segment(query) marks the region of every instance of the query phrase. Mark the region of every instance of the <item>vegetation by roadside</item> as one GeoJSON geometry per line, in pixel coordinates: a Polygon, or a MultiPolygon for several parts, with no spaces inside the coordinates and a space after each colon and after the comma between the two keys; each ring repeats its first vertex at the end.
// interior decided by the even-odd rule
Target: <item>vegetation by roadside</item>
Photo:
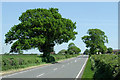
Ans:
{"type": "Polygon", "coordinates": [[[91,63],[90,58],[89,58],[85,67],[82,77],[82,79],[89,78],[93,78],[94,72],[95,71],[91,70],[91,63]]]}
{"type": "MultiPolygon", "coordinates": [[[[46,63],[42,56],[38,55],[1,55],[2,57],[2,64],[1,62],[2,66],[2,71],[15,70],[15,69],[26,68],[32,66],[38,66],[44,64],[48,64],[48,63],[47,61],[46,63]]],[[[55,55],[50,55],[54,58],[54,62],[59,62],[57,61],[63,60],[74,57],[76,57],[80,54],[68,55],[63,55],[53,54],[55,55]]],[[[52,59],[51,62],[48,62],[51,63],[53,63],[52,59]]]]}
{"type": "Polygon", "coordinates": [[[85,68],[84,72],[82,76],[83,80],[85,78],[94,78],[96,80],[103,80],[104,79],[115,80],[119,78],[118,76],[119,74],[119,69],[118,60],[118,56],[117,55],[107,54],[102,54],[100,55],[93,55],[89,58],[85,68]]]}

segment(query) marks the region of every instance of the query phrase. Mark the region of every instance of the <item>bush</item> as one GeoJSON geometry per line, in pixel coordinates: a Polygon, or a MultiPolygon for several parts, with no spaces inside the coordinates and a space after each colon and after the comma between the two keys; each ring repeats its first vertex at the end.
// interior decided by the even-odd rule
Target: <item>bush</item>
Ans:
{"type": "Polygon", "coordinates": [[[68,54],[66,54],[65,57],[67,58],[71,58],[72,56],[68,54]]]}
{"type": "Polygon", "coordinates": [[[119,71],[118,70],[118,56],[116,55],[108,55],[102,54],[100,55],[92,55],[91,58],[91,63],[92,67],[91,67],[95,72],[94,77],[96,80],[100,80],[104,78],[108,78],[111,79],[115,78],[119,71]]]}
{"type": "Polygon", "coordinates": [[[42,63],[42,58],[36,58],[35,61],[35,63],[40,63],[38,64],[42,63]]]}
{"type": "Polygon", "coordinates": [[[35,55],[27,54],[20,55],[18,54],[11,54],[9,55],[2,55],[2,60],[1,61],[2,63],[0,63],[1,64],[2,64],[2,72],[3,71],[13,69],[23,68],[28,66],[37,65],[38,65],[44,62],[49,63],[55,63],[56,61],[64,59],[73,57],[77,56],[77,54],[73,55],[70,55],[66,54],[68,55],[64,55],[54,54],[53,56],[53,54],[48,57],[44,57],[41,55],[37,56],[39,55],[33,54],[35,55]]]}
{"type": "Polygon", "coordinates": [[[42,63],[42,59],[36,55],[28,55],[30,54],[21,55],[17,54],[19,55],[2,55],[2,68],[3,72],[5,70],[13,69],[22,68],[32,65],[36,64],[37,65],[41,63],[42,63]]]}

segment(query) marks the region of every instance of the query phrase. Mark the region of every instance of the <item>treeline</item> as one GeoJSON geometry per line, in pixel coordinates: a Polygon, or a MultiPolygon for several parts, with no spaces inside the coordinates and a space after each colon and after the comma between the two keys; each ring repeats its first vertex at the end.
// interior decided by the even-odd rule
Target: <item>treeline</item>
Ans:
{"type": "Polygon", "coordinates": [[[68,49],[67,50],[63,49],[57,53],[60,54],[70,54],[68,55],[76,54],[80,54],[81,51],[80,48],[77,47],[74,43],[70,43],[68,46],[68,49]]]}

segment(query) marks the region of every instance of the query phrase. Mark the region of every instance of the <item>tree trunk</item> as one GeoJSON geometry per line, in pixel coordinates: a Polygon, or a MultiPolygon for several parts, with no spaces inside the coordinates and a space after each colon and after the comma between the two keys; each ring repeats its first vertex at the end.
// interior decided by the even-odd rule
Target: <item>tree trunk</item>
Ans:
{"type": "Polygon", "coordinates": [[[43,52],[43,57],[47,57],[50,56],[50,52],[46,50],[44,51],[43,52]]]}
{"type": "Polygon", "coordinates": [[[49,44],[45,44],[42,46],[38,47],[39,51],[42,52],[43,52],[43,57],[47,57],[51,55],[49,54],[54,51],[54,45],[52,44],[53,45],[49,44]]]}

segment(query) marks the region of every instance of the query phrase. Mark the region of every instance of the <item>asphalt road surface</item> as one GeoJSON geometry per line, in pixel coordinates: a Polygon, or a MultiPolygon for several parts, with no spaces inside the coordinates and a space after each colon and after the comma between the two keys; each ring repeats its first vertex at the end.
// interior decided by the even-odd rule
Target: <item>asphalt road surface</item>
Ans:
{"type": "Polygon", "coordinates": [[[65,60],[64,61],[53,64],[48,65],[32,69],[28,70],[15,73],[3,76],[3,78],[81,78],[81,76],[83,72],[85,65],[86,61],[87,63],[88,56],[86,55],[80,55],[80,56],[73,58],[65,60]]]}

